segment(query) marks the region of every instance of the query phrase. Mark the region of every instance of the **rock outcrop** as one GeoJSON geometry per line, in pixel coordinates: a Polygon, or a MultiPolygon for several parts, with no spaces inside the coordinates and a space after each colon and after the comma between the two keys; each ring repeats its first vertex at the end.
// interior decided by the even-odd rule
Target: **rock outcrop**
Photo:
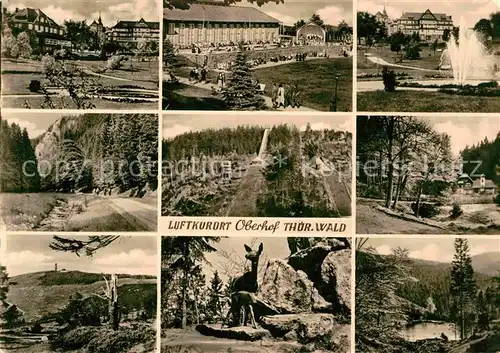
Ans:
{"type": "Polygon", "coordinates": [[[204,335],[216,337],[221,338],[242,340],[245,341],[257,341],[269,336],[269,331],[265,329],[255,329],[250,326],[243,326],[228,328],[222,328],[220,324],[203,324],[195,326],[197,331],[204,335]]]}
{"type": "Polygon", "coordinates": [[[304,272],[295,270],[283,260],[277,259],[271,259],[268,264],[262,281],[256,294],[257,298],[267,304],[281,314],[315,312],[319,312],[331,310],[331,305],[322,297],[304,272]]]}

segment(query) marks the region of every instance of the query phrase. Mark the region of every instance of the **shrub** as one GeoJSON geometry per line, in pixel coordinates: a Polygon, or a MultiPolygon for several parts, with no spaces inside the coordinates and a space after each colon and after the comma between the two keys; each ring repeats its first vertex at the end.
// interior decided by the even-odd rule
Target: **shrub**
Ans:
{"type": "Polygon", "coordinates": [[[41,82],[38,80],[31,80],[29,86],[30,93],[31,92],[39,92],[41,89],[41,82]]]}
{"type": "MultiPolygon", "coordinates": [[[[421,202],[419,208],[418,216],[425,218],[431,218],[438,214],[439,212],[438,208],[434,204],[430,203],[425,203],[421,202]]],[[[412,203],[411,207],[414,212],[416,212],[416,203],[412,203]]]]}
{"type": "Polygon", "coordinates": [[[458,203],[454,203],[452,209],[451,214],[451,218],[455,219],[462,215],[463,211],[461,207],[458,203]]]}
{"type": "Polygon", "coordinates": [[[102,328],[92,327],[80,327],[65,333],[61,334],[52,340],[51,344],[53,349],[60,349],[64,351],[84,349],[92,339],[96,337],[101,330],[102,332],[102,328]]]}
{"type": "Polygon", "coordinates": [[[386,67],[384,67],[382,75],[383,80],[384,88],[386,92],[393,92],[395,91],[396,83],[396,79],[394,71],[390,70],[386,67]]]}
{"type": "Polygon", "coordinates": [[[42,325],[41,327],[40,323],[36,323],[31,327],[30,331],[31,333],[38,334],[42,332],[42,325]]]}
{"type": "Polygon", "coordinates": [[[114,331],[110,329],[101,329],[97,335],[88,343],[87,349],[89,353],[103,353],[114,352],[118,353],[126,351],[134,346],[142,343],[147,344],[155,341],[156,337],[156,334],[154,330],[148,327],[149,328],[123,329],[118,331],[114,331]]]}
{"type": "Polygon", "coordinates": [[[106,69],[110,70],[114,70],[119,68],[123,65],[124,57],[121,55],[115,55],[108,59],[108,60],[106,64],[106,69]]]}
{"type": "Polygon", "coordinates": [[[47,54],[41,59],[42,72],[45,74],[50,74],[55,72],[57,67],[57,63],[54,57],[51,56],[47,54]]]}

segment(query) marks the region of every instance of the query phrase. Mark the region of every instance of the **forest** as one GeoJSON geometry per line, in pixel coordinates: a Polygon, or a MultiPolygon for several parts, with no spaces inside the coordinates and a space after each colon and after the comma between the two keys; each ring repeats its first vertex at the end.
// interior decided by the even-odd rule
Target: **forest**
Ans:
{"type": "Polygon", "coordinates": [[[426,262],[409,258],[409,249],[398,247],[393,249],[391,255],[380,255],[367,242],[367,238],[358,239],[356,247],[356,330],[357,352],[445,352],[463,342],[481,337],[487,340],[494,334],[489,331],[495,329],[496,340],[500,332],[495,322],[500,318],[500,273],[493,277],[474,272],[467,239],[456,238],[454,242],[455,254],[450,264],[426,262]],[[428,321],[451,323],[458,334],[458,342],[452,341],[453,337],[431,340],[408,341],[402,332],[405,327],[410,327],[417,323],[428,321]]]}
{"type": "Polygon", "coordinates": [[[417,210],[423,194],[428,195],[438,199],[443,198],[450,182],[455,180],[457,171],[452,168],[453,158],[451,151],[450,137],[446,134],[441,134],[435,131],[426,120],[415,117],[406,117],[384,116],[377,117],[361,116],[357,120],[358,187],[358,196],[383,199],[386,207],[396,209],[400,200],[411,200],[416,202],[417,210]]]}
{"type": "Polygon", "coordinates": [[[157,190],[158,152],[158,137],[157,118],[153,115],[135,114],[131,115],[85,114],[80,116],[65,116],[54,122],[43,135],[29,137],[26,130],[22,131],[18,125],[9,123],[4,118],[1,122],[1,160],[2,172],[0,176],[1,190],[5,192],[37,192],[42,191],[89,192],[98,187],[117,188],[120,193],[135,188],[139,190],[157,190]],[[25,163],[30,168],[24,174],[22,168],[25,163]]]}
{"type": "Polygon", "coordinates": [[[463,161],[471,161],[468,163],[464,163],[463,168],[464,173],[471,175],[473,173],[477,175],[484,174],[486,178],[494,181],[497,185],[500,184],[500,131],[494,140],[490,141],[486,138],[478,143],[471,146],[466,146],[460,153],[463,161]],[[481,161],[481,163],[476,171],[477,163],[474,161],[481,161]]]}
{"type": "Polygon", "coordinates": [[[239,126],[235,128],[209,129],[197,132],[189,132],[163,141],[163,194],[162,215],[206,215],[211,214],[226,215],[241,185],[252,185],[254,199],[248,197],[247,202],[256,203],[250,207],[257,209],[251,214],[255,216],[296,217],[336,217],[350,215],[350,207],[333,207],[325,189],[329,184],[318,171],[317,158],[321,159],[330,165],[341,166],[343,170],[338,171],[345,180],[345,184],[350,186],[350,142],[353,136],[347,132],[330,130],[312,131],[310,127],[301,132],[296,127],[284,124],[274,126],[268,129],[267,141],[263,144],[264,150],[260,151],[261,144],[266,128],[256,126],[239,126]],[[253,163],[257,162],[262,158],[262,172],[251,170],[253,163]]]}

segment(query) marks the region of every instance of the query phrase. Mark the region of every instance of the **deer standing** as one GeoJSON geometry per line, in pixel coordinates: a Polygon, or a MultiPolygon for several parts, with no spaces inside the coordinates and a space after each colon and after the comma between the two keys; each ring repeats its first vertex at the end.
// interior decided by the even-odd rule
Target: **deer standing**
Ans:
{"type": "Polygon", "coordinates": [[[240,326],[246,326],[247,317],[250,316],[252,327],[257,329],[253,307],[256,302],[254,295],[257,291],[258,287],[257,278],[258,264],[259,258],[263,250],[263,244],[261,243],[256,251],[252,250],[248,245],[244,245],[246,252],[245,258],[251,261],[251,271],[245,273],[241,276],[235,279],[232,284],[231,305],[225,320],[222,323],[222,328],[231,315],[239,315],[239,322],[240,326]]]}

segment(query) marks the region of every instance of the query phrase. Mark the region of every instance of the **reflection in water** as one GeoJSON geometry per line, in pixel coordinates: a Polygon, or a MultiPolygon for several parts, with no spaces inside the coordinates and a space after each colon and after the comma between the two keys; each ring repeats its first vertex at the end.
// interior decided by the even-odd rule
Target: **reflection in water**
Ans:
{"type": "Polygon", "coordinates": [[[451,324],[445,323],[420,323],[413,326],[405,328],[403,331],[404,336],[410,341],[414,341],[426,339],[439,338],[441,337],[441,334],[445,334],[449,340],[455,340],[457,339],[454,328],[451,324]]]}

